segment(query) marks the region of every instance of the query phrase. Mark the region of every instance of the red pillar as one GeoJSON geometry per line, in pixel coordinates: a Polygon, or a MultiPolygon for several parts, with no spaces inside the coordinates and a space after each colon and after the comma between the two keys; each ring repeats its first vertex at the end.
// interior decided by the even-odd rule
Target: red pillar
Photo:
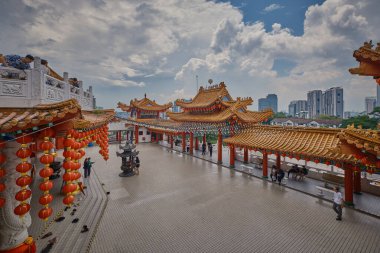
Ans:
{"type": "Polygon", "coordinates": [[[206,134],[204,134],[203,137],[203,143],[206,143],[206,134]]]}
{"type": "Polygon", "coordinates": [[[263,176],[261,177],[265,178],[268,178],[268,155],[264,150],[263,155],[263,176]]]}
{"type": "Polygon", "coordinates": [[[138,144],[139,135],[138,131],[139,132],[138,130],[139,128],[136,124],[135,129],[135,143],[138,144]]]}
{"type": "Polygon", "coordinates": [[[231,144],[230,147],[230,168],[235,168],[235,149],[234,145],[231,144]]]}
{"type": "Polygon", "coordinates": [[[244,163],[247,164],[248,162],[248,149],[246,146],[244,149],[244,163]]]}
{"type": "Polygon", "coordinates": [[[197,136],[195,139],[195,150],[199,150],[199,140],[197,136]]]}
{"type": "Polygon", "coordinates": [[[219,130],[218,135],[218,159],[217,163],[220,164],[222,164],[222,135],[221,130],[219,130]]]}
{"type": "Polygon", "coordinates": [[[277,168],[281,168],[281,156],[279,152],[276,157],[276,166],[277,168]]]}
{"type": "Polygon", "coordinates": [[[159,138],[160,140],[159,133],[156,133],[156,141],[155,139],[156,143],[159,143],[159,138]]]}
{"type": "Polygon", "coordinates": [[[182,134],[182,152],[185,152],[186,150],[186,134],[184,131],[182,134]]]}
{"type": "Polygon", "coordinates": [[[353,173],[354,173],[354,193],[359,194],[361,194],[361,175],[360,170],[356,170],[356,168],[353,173]]]}
{"type": "Polygon", "coordinates": [[[352,206],[354,205],[353,200],[353,178],[352,167],[348,166],[347,166],[344,171],[345,171],[344,176],[345,197],[345,204],[348,205],[352,206]]]}
{"type": "Polygon", "coordinates": [[[172,135],[170,135],[170,146],[172,150],[173,148],[173,142],[174,136],[172,135]]]}
{"type": "Polygon", "coordinates": [[[190,151],[189,149],[190,155],[193,155],[193,144],[194,140],[193,136],[193,132],[190,132],[190,146],[189,144],[190,148],[189,146],[190,151]]]}

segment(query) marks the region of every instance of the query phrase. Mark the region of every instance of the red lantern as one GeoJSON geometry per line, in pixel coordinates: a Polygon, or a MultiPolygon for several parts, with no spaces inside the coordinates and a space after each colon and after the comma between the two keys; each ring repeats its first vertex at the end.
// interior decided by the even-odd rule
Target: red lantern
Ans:
{"type": "Polygon", "coordinates": [[[66,150],[63,152],[63,156],[66,158],[73,158],[75,153],[75,151],[73,150],[66,150]]]}
{"type": "Polygon", "coordinates": [[[18,186],[23,187],[27,186],[28,185],[32,182],[32,178],[30,176],[26,175],[25,175],[23,176],[22,176],[18,178],[17,177],[16,183],[18,186]]]}
{"type": "Polygon", "coordinates": [[[16,142],[22,144],[24,144],[29,143],[33,141],[33,137],[30,135],[22,134],[20,135],[16,135],[16,142]]]}
{"type": "Polygon", "coordinates": [[[5,189],[6,188],[5,184],[1,183],[0,184],[0,192],[3,192],[5,189]]]}
{"type": "Polygon", "coordinates": [[[30,198],[32,193],[31,190],[25,189],[23,189],[16,193],[15,199],[18,201],[24,201],[30,198]]]}
{"type": "Polygon", "coordinates": [[[31,152],[29,148],[21,148],[16,152],[16,156],[22,159],[24,159],[30,156],[31,154],[31,152]]]}
{"type": "Polygon", "coordinates": [[[70,193],[76,190],[77,189],[77,185],[72,183],[68,183],[70,184],[67,184],[63,187],[62,192],[66,194],[70,193]]]}
{"type": "Polygon", "coordinates": [[[6,156],[2,153],[0,153],[0,164],[4,163],[6,160],[6,156]]]}
{"type": "Polygon", "coordinates": [[[65,161],[63,164],[64,169],[67,170],[72,170],[76,167],[75,166],[74,162],[70,161],[65,161]]]}
{"type": "Polygon", "coordinates": [[[330,161],[326,161],[325,163],[326,165],[330,165],[331,164],[330,161]]]}
{"type": "Polygon", "coordinates": [[[63,176],[63,180],[66,181],[72,181],[76,179],[75,177],[75,173],[71,172],[66,172],[63,176]]]}
{"type": "Polygon", "coordinates": [[[43,168],[42,170],[40,170],[39,174],[42,178],[46,178],[50,177],[53,173],[54,172],[52,168],[48,167],[43,168]]]}
{"type": "Polygon", "coordinates": [[[72,147],[74,142],[73,139],[69,138],[68,138],[64,140],[64,146],[67,147],[72,147]]]}
{"type": "Polygon", "coordinates": [[[43,150],[51,150],[54,146],[52,142],[48,141],[45,141],[40,144],[40,149],[43,150]]]}
{"type": "Polygon", "coordinates": [[[2,208],[4,206],[5,202],[5,198],[0,197],[0,208],[2,208]]]}
{"type": "Polygon", "coordinates": [[[54,130],[51,128],[47,128],[41,131],[41,136],[44,137],[53,137],[55,134],[54,130]]]}
{"type": "Polygon", "coordinates": [[[5,176],[6,174],[6,173],[5,169],[1,169],[0,167],[0,178],[5,176]]]}
{"type": "Polygon", "coordinates": [[[67,196],[63,199],[63,203],[66,205],[70,205],[72,204],[74,200],[74,196],[73,195],[69,195],[67,196]]]}
{"type": "Polygon", "coordinates": [[[27,162],[22,162],[24,163],[19,163],[16,167],[16,171],[20,173],[25,173],[29,171],[30,169],[31,171],[32,166],[33,165],[27,162]]]}
{"type": "Polygon", "coordinates": [[[27,203],[21,203],[21,204],[17,206],[14,210],[14,213],[17,215],[22,216],[26,214],[30,209],[30,205],[27,203]]]}
{"type": "MultiPolygon", "coordinates": [[[[380,167],[380,160],[377,160],[376,163],[376,168],[379,169],[380,167]]],[[[380,81],[380,78],[379,79],[380,81]]]]}
{"type": "Polygon", "coordinates": [[[341,163],[336,163],[335,166],[339,168],[343,167],[342,166],[341,163]]]}
{"type": "Polygon", "coordinates": [[[50,154],[45,154],[40,157],[40,162],[44,164],[49,164],[53,162],[54,160],[54,156],[50,154]]]}
{"type": "Polygon", "coordinates": [[[42,196],[41,196],[39,200],[39,203],[42,205],[47,205],[52,202],[53,198],[54,197],[50,194],[46,194],[42,196]]]}
{"type": "Polygon", "coordinates": [[[318,161],[320,160],[316,159],[315,158],[314,163],[318,164],[320,162],[318,161]]]}
{"type": "Polygon", "coordinates": [[[39,218],[44,219],[42,220],[47,220],[48,217],[50,217],[53,211],[54,210],[50,207],[46,207],[42,209],[41,209],[38,214],[39,218]]]}
{"type": "Polygon", "coordinates": [[[52,189],[53,185],[54,184],[50,181],[48,181],[40,183],[39,188],[41,191],[48,191],[52,189]]]}

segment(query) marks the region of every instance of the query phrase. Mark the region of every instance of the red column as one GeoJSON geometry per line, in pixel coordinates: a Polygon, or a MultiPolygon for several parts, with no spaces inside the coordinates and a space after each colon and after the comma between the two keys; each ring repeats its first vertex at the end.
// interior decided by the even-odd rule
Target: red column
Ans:
{"type": "Polygon", "coordinates": [[[174,136],[172,135],[170,135],[170,146],[172,150],[173,148],[173,142],[174,136]]]}
{"type": "Polygon", "coordinates": [[[276,157],[276,166],[277,168],[281,168],[281,156],[279,152],[276,157]]]}
{"type": "Polygon", "coordinates": [[[234,145],[231,144],[230,147],[230,168],[235,168],[235,149],[234,145]]]}
{"type": "Polygon", "coordinates": [[[247,164],[248,162],[248,149],[246,146],[244,149],[244,163],[247,164]]]}
{"type": "Polygon", "coordinates": [[[204,134],[203,137],[203,143],[206,143],[206,134],[204,134]]]}
{"type": "Polygon", "coordinates": [[[197,136],[195,139],[195,150],[199,150],[199,141],[197,136]]]}
{"type": "Polygon", "coordinates": [[[350,166],[346,166],[344,176],[345,197],[345,204],[348,205],[353,206],[353,176],[352,169],[350,166]]]}
{"type": "Polygon", "coordinates": [[[156,133],[156,141],[155,139],[156,143],[159,143],[159,138],[160,140],[159,133],[156,133]]]}
{"type": "Polygon", "coordinates": [[[135,126],[135,143],[138,144],[139,134],[138,132],[140,131],[138,131],[139,127],[137,126],[135,126]]]}
{"type": "Polygon", "coordinates": [[[354,193],[359,194],[361,194],[361,175],[360,170],[356,170],[356,168],[353,173],[354,173],[354,193]]]}
{"type": "Polygon", "coordinates": [[[261,177],[265,178],[268,178],[268,155],[264,150],[263,155],[263,176],[261,177]]]}
{"type": "Polygon", "coordinates": [[[193,132],[190,132],[190,145],[189,149],[190,155],[193,155],[193,143],[194,139],[193,136],[193,132]]]}
{"type": "Polygon", "coordinates": [[[184,131],[182,134],[182,152],[185,152],[186,150],[186,134],[184,131]]]}
{"type": "Polygon", "coordinates": [[[221,130],[219,130],[218,135],[218,159],[217,163],[220,164],[222,164],[222,135],[221,130]]]}

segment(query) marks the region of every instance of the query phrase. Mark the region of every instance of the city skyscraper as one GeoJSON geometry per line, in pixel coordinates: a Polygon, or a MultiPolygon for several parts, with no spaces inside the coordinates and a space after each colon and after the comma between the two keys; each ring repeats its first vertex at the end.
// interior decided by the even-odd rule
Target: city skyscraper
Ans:
{"type": "Polygon", "coordinates": [[[374,109],[376,106],[377,102],[376,97],[366,97],[365,100],[365,109],[367,114],[372,113],[374,109]]]}
{"type": "Polygon", "coordinates": [[[339,117],[339,118],[343,118],[344,112],[343,90],[343,88],[337,87],[333,87],[323,92],[322,97],[322,109],[321,107],[322,114],[339,117]]]}
{"type": "Polygon", "coordinates": [[[309,118],[316,118],[321,114],[322,108],[322,91],[320,90],[312,90],[314,91],[309,91],[307,94],[307,105],[309,116],[309,118]]]}
{"type": "Polygon", "coordinates": [[[260,98],[258,101],[258,110],[261,111],[262,111],[269,108],[272,109],[273,112],[276,113],[278,112],[278,99],[276,94],[268,94],[266,98],[260,98]]]}
{"type": "Polygon", "coordinates": [[[289,115],[291,115],[293,117],[297,117],[304,118],[306,117],[308,113],[307,110],[308,110],[307,105],[307,101],[305,100],[294,100],[296,101],[291,101],[288,107],[289,109],[289,115]]]}

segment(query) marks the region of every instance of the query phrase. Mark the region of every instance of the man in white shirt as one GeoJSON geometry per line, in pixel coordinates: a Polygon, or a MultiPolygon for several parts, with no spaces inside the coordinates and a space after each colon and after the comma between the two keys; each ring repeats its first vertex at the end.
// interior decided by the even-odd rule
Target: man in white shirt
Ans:
{"type": "Polygon", "coordinates": [[[340,221],[342,220],[342,216],[343,200],[342,194],[343,193],[339,192],[339,187],[335,186],[337,187],[334,187],[334,197],[333,202],[334,200],[333,207],[334,211],[336,212],[338,216],[337,216],[336,220],[340,221]]]}

